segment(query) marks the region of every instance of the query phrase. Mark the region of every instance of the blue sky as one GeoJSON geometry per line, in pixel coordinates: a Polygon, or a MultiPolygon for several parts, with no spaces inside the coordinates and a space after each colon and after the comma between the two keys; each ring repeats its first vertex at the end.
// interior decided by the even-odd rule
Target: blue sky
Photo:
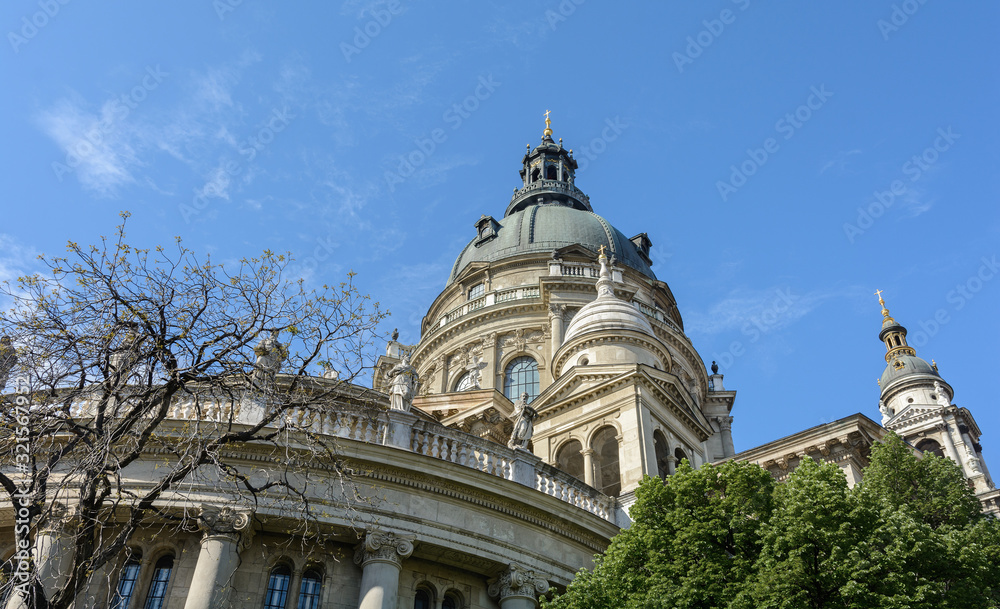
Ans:
{"type": "Polygon", "coordinates": [[[671,286],[696,349],[722,364],[726,387],[738,391],[733,432],[739,450],[860,411],[878,421],[876,379],[884,369],[876,288],[883,289],[892,314],[910,329],[911,344],[956,388],[955,403],[971,409],[982,429],[986,460],[1000,474],[1000,415],[997,408],[1000,217],[997,210],[998,5],[931,0],[806,3],[717,0],[703,3],[558,1],[267,3],[250,0],[101,4],[69,0],[5,1],[0,10],[7,45],[1,50],[5,94],[0,100],[0,168],[6,200],[0,234],[0,278],[37,270],[36,254],[62,254],[67,239],[89,244],[114,231],[120,210],[130,210],[129,239],[137,246],[167,244],[178,234],[190,248],[226,262],[270,248],[295,254],[297,270],[312,282],[337,281],[353,269],[361,286],[390,308],[404,342],[419,340],[419,322],[481,214],[501,216],[515,185],[520,154],[541,137],[544,110],[552,110],[553,130],[582,162],[577,181],[596,210],[626,234],[649,233],[656,273],[671,286]]]}

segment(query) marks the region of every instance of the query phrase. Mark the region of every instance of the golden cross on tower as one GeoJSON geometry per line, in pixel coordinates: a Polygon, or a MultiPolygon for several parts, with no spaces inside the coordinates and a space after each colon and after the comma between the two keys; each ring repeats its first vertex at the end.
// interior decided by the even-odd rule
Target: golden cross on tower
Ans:
{"type": "Polygon", "coordinates": [[[552,131],[550,126],[551,122],[549,117],[550,111],[546,109],[545,115],[545,119],[546,127],[543,133],[546,136],[552,136],[552,131]]]}
{"type": "Polygon", "coordinates": [[[601,245],[599,248],[599,255],[600,257],[604,257],[605,255],[605,249],[606,249],[604,245],[601,245]]]}
{"type": "Polygon", "coordinates": [[[546,122],[549,122],[549,117],[550,111],[548,110],[544,113],[546,120],[546,122]]]}
{"type": "Polygon", "coordinates": [[[875,293],[875,295],[879,297],[880,304],[884,304],[884,300],[883,300],[881,295],[884,291],[877,289],[875,293]]]}

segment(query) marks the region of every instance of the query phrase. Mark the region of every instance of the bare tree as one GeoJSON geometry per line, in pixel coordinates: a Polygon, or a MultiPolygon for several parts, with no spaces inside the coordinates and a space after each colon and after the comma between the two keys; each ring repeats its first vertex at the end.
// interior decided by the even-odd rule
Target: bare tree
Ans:
{"type": "MultiPolygon", "coordinates": [[[[124,221],[114,237],[90,248],[69,242],[67,257],[43,259],[48,272],[22,278],[0,290],[14,305],[0,316],[0,335],[8,337],[3,361],[10,370],[0,415],[0,451],[5,455],[0,466],[0,483],[14,509],[14,527],[15,549],[35,548],[41,532],[70,521],[61,577],[55,590],[35,568],[22,590],[30,608],[67,608],[98,573],[109,573],[138,532],[151,527],[189,527],[188,494],[198,484],[210,486],[234,504],[279,506],[300,535],[323,535],[317,504],[349,508],[356,492],[331,435],[317,432],[317,421],[339,408],[372,409],[373,399],[352,382],[370,369],[372,348],[385,312],[354,286],[351,272],[343,283],[312,291],[281,276],[289,259],[269,251],[226,267],[200,260],[178,240],[171,249],[140,250],[124,243],[124,221]],[[247,450],[269,452],[264,464],[249,465],[231,455],[247,450]],[[143,485],[130,484],[128,472],[152,460],[156,467],[142,467],[143,485]]],[[[22,584],[14,577],[6,586],[22,584]]]]}

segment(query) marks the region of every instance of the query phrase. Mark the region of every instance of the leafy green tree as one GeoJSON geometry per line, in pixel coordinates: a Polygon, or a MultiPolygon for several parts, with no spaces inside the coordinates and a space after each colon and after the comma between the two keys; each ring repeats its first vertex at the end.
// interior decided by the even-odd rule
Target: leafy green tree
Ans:
{"type": "Polygon", "coordinates": [[[852,553],[854,577],[848,593],[856,607],[904,607],[908,608],[955,607],[994,607],[997,600],[997,587],[1000,582],[1000,527],[998,522],[982,515],[979,504],[958,467],[952,460],[930,454],[917,455],[896,434],[890,434],[873,447],[870,465],[865,470],[862,483],[855,488],[854,497],[856,505],[853,520],[863,535],[852,553]]]}
{"type": "Polygon", "coordinates": [[[637,500],[631,509],[632,526],[615,537],[605,554],[598,557],[593,571],[582,570],[563,595],[545,603],[546,607],[562,609],[695,608],[726,607],[742,587],[742,583],[750,574],[760,548],[760,528],[771,516],[773,478],[757,465],[732,462],[717,466],[707,465],[695,471],[685,461],[667,481],[646,477],[637,491],[637,500]]]}
{"type": "Polygon", "coordinates": [[[747,583],[737,606],[745,607],[793,609],[802,608],[839,608],[848,606],[840,591],[851,579],[849,552],[857,541],[858,533],[851,518],[853,507],[845,476],[840,468],[833,464],[817,462],[806,456],[790,475],[788,481],[775,489],[775,514],[762,531],[762,548],[755,577],[747,583]]]}

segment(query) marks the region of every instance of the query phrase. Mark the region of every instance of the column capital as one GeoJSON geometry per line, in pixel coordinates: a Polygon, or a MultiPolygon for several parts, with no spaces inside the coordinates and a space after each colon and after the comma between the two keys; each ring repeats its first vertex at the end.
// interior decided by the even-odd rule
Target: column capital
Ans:
{"type": "Polygon", "coordinates": [[[715,417],[715,421],[719,424],[720,430],[725,431],[731,431],[731,426],[733,422],[733,417],[729,416],[721,416],[719,417],[715,417]]]}
{"type": "Polygon", "coordinates": [[[354,562],[363,567],[371,562],[387,562],[401,568],[402,559],[409,557],[414,549],[415,535],[400,535],[395,533],[376,530],[368,530],[365,535],[364,540],[356,548],[354,562]]]}
{"type": "Polygon", "coordinates": [[[200,507],[197,521],[198,527],[204,534],[203,540],[213,537],[226,537],[239,543],[239,550],[244,549],[252,537],[251,525],[253,512],[249,510],[240,510],[228,505],[224,506],[204,504],[200,507]]]}
{"type": "Polygon", "coordinates": [[[537,596],[548,591],[549,587],[547,580],[536,576],[535,572],[511,562],[498,577],[489,584],[488,591],[489,595],[495,598],[502,604],[506,599],[514,597],[528,598],[533,602],[537,602],[537,596]]]}
{"type": "Polygon", "coordinates": [[[582,455],[587,456],[592,456],[596,453],[595,452],[592,448],[586,448],[580,451],[582,455]]]}

